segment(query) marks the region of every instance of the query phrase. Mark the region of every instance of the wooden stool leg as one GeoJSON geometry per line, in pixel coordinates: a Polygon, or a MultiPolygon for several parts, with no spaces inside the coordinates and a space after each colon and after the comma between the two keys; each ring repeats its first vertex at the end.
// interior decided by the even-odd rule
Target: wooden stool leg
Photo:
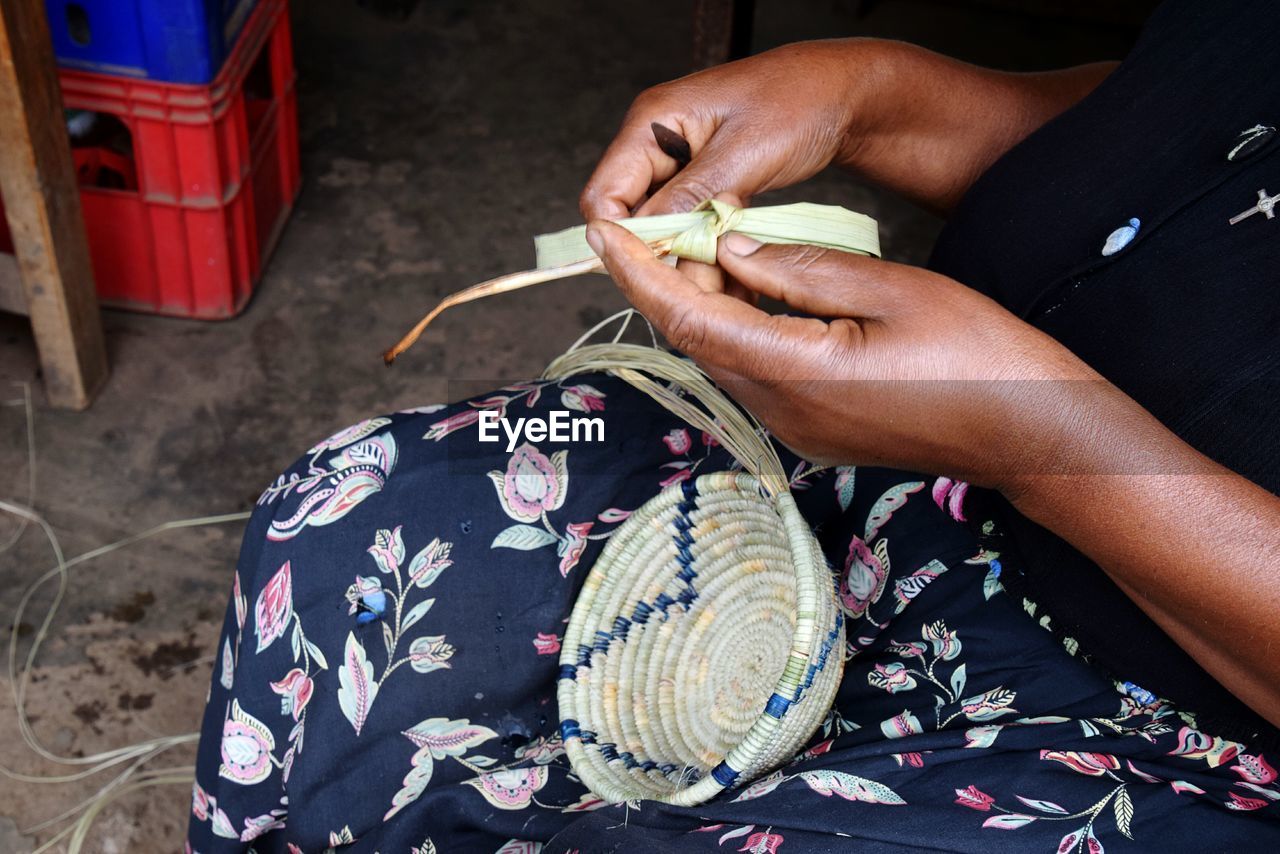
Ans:
{"type": "Polygon", "coordinates": [[[0,0],[0,184],[40,359],[47,396],[52,405],[77,409],[87,407],[108,376],[107,358],[89,254],[43,0],[0,0]]]}

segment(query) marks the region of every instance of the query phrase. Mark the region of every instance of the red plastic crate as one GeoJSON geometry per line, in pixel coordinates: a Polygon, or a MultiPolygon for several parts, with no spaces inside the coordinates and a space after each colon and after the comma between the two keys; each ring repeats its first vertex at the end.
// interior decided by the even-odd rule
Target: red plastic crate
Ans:
{"type": "Polygon", "coordinates": [[[301,185],[297,130],[295,77],[286,0],[263,0],[246,24],[239,41],[218,77],[208,86],[168,84],[75,71],[59,72],[65,107],[104,114],[125,127],[132,146],[132,176],[118,151],[104,145],[77,148],[75,158],[82,182],[101,183],[108,174],[111,186],[82,186],[81,199],[99,296],[105,305],[183,317],[217,319],[233,317],[245,306],[288,216],[301,185]]]}

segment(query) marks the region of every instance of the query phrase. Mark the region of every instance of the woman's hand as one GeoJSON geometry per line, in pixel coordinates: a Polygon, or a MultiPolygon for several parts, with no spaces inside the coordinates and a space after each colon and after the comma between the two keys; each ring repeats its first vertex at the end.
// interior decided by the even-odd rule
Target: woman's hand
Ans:
{"type": "Polygon", "coordinates": [[[847,253],[804,246],[763,246],[738,234],[722,240],[718,263],[729,276],[752,291],[829,320],[770,315],[712,289],[655,259],[647,246],[620,227],[598,222],[589,229],[610,272],[631,302],[680,350],[694,359],[787,445],[808,459],[830,463],[880,464],[963,477],[985,485],[1012,488],[1017,473],[1051,464],[1053,438],[1106,382],[1060,345],[985,297],[945,277],[923,270],[847,253]]]}
{"type": "Polygon", "coordinates": [[[581,195],[580,206],[586,219],[618,219],[634,210],[644,215],[687,211],[713,195],[730,194],[748,203],[755,194],[800,182],[834,163],[937,211],[947,211],[984,169],[1016,142],[1088,93],[1115,66],[1100,64],[1046,73],[1015,74],[979,68],[906,44],[865,38],[797,43],[648,89],[637,98],[581,195]],[[684,170],[656,144],[651,126],[654,121],[680,133],[689,143],[694,158],[684,170]]]}
{"type": "Polygon", "coordinates": [[[816,174],[837,157],[851,134],[857,98],[859,65],[853,42],[828,41],[791,45],[651,88],[637,96],[620,129],[582,193],[580,203],[586,219],[627,217],[637,206],[641,214],[684,212],[716,194],[730,193],[746,201],[759,192],[796,183],[816,174]],[[655,121],[677,132],[690,144],[694,159],[673,181],[678,164],[658,148],[651,126],[655,121]]]}
{"type": "Polygon", "coordinates": [[[692,357],[785,443],[810,460],[833,463],[879,464],[958,477],[1001,490],[1022,513],[1062,537],[1099,564],[1140,607],[1226,687],[1274,724],[1280,725],[1280,660],[1266,640],[1274,636],[1280,605],[1280,499],[1202,456],[1051,338],[953,280],[923,270],[814,247],[763,246],[732,233],[721,242],[718,263],[729,276],[750,289],[829,320],[771,316],[659,262],[642,242],[617,225],[593,222],[587,236],[630,301],[680,349],[692,357]]]}

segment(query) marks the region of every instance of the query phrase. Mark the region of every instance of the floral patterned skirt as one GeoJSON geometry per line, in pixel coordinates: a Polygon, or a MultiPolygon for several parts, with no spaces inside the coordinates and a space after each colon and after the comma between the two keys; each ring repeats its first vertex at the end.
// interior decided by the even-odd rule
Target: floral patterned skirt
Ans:
{"type": "Polygon", "coordinates": [[[189,851],[562,852],[924,850],[971,851],[1280,850],[1280,793],[1274,759],[1197,729],[1194,716],[1096,671],[1046,629],[1049,619],[1004,592],[998,579],[1018,562],[964,522],[966,485],[889,470],[844,468],[815,475],[792,456],[793,490],[835,570],[848,626],[845,673],[835,707],[806,750],[787,767],[694,809],[645,801],[609,807],[591,795],[570,771],[559,734],[555,695],[559,645],[578,587],[611,531],[667,484],[732,466],[728,454],[618,380],[592,375],[567,381],[521,384],[448,407],[426,407],[367,420],[318,443],[264,492],[247,528],[203,724],[190,830],[189,851]],[[515,446],[478,442],[478,415],[491,409],[514,419],[570,409],[604,419],[605,442],[515,446]]]}

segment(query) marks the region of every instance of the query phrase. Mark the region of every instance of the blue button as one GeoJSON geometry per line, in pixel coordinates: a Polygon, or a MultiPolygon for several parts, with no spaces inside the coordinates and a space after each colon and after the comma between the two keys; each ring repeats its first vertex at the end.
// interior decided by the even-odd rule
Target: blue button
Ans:
{"type": "Polygon", "coordinates": [[[1136,236],[1141,225],[1140,220],[1132,217],[1127,224],[1116,229],[1107,238],[1101,252],[1102,256],[1110,256],[1116,254],[1128,245],[1136,236]]]}

